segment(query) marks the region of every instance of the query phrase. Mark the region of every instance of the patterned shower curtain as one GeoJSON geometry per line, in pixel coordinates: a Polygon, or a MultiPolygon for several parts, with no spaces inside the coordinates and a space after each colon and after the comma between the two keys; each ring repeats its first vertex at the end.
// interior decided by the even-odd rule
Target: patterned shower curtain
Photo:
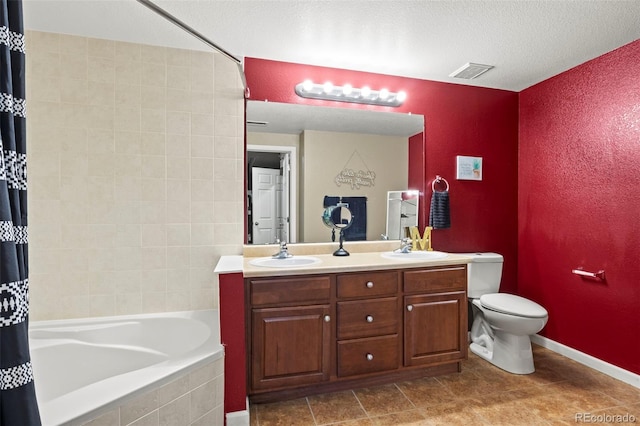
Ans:
{"type": "Polygon", "coordinates": [[[22,19],[22,0],[0,0],[0,214],[0,426],[28,426],[41,424],[36,398],[28,343],[28,283],[26,145],[25,72],[25,43],[22,19]]]}

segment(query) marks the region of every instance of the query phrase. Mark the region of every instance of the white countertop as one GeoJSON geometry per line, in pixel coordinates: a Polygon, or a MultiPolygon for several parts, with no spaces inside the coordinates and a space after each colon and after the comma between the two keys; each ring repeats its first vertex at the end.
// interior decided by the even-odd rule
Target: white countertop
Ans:
{"type": "Polygon", "coordinates": [[[255,277],[335,273],[377,270],[398,269],[465,264],[473,261],[470,257],[457,254],[449,254],[443,258],[427,260],[419,259],[406,260],[381,257],[381,252],[370,252],[366,253],[353,253],[349,256],[340,257],[329,254],[312,255],[322,261],[316,264],[303,266],[278,268],[255,266],[249,262],[256,257],[245,257],[243,261],[243,276],[248,277],[255,277]]]}

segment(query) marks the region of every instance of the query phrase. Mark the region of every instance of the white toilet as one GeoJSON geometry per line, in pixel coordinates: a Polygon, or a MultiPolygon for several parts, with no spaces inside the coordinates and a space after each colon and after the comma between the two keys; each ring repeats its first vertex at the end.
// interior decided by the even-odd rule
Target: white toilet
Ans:
{"type": "Polygon", "coordinates": [[[530,339],[530,335],[537,333],[544,327],[548,319],[548,313],[545,308],[530,300],[519,296],[498,292],[501,280],[503,261],[503,256],[496,253],[464,253],[474,259],[468,266],[468,296],[473,312],[473,323],[470,334],[470,350],[474,353],[502,369],[515,374],[528,374],[535,372],[530,339]]]}

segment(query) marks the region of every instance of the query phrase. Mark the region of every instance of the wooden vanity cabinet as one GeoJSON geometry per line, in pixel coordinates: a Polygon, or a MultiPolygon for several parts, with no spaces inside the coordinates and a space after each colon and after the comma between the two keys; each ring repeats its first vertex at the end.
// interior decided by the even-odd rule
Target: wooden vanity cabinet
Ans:
{"type": "Polygon", "coordinates": [[[460,363],[467,355],[466,265],[391,270],[245,279],[247,323],[251,325],[247,331],[248,367],[248,393],[252,401],[263,402],[393,381],[460,371],[460,363]]]}
{"type": "Polygon", "coordinates": [[[467,355],[467,325],[466,266],[454,266],[433,269],[404,271],[404,278],[404,354],[404,366],[428,365],[465,359],[467,355]]]}
{"type": "Polygon", "coordinates": [[[310,276],[306,277],[248,280],[248,292],[250,303],[250,338],[249,342],[250,354],[250,388],[256,391],[293,387],[312,384],[328,380],[330,372],[331,330],[331,315],[330,300],[331,278],[327,276],[310,276]]]}

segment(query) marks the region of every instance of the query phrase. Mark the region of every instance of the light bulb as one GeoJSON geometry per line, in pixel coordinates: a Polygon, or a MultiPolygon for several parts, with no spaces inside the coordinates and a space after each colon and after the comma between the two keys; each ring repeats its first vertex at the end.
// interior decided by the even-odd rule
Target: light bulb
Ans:
{"type": "Polygon", "coordinates": [[[363,86],[360,92],[362,97],[364,98],[368,98],[369,97],[371,93],[371,89],[367,86],[363,86]]]}
{"type": "Polygon", "coordinates": [[[323,89],[324,93],[328,94],[332,92],[333,88],[333,84],[330,82],[325,82],[323,86],[323,89]]]}
{"type": "Polygon", "coordinates": [[[385,100],[388,98],[389,94],[389,93],[388,89],[384,88],[379,91],[379,98],[383,100],[385,100]]]}
{"type": "Polygon", "coordinates": [[[399,91],[396,96],[397,101],[401,103],[405,101],[407,96],[406,92],[402,91],[399,91]]]}
{"type": "Polygon", "coordinates": [[[342,93],[346,96],[348,96],[352,93],[353,89],[353,87],[349,84],[345,84],[342,89],[342,93]]]}
{"type": "Polygon", "coordinates": [[[313,84],[312,80],[308,79],[303,82],[302,87],[305,92],[310,92],[313,88],[314,84],[313,84]]]}

